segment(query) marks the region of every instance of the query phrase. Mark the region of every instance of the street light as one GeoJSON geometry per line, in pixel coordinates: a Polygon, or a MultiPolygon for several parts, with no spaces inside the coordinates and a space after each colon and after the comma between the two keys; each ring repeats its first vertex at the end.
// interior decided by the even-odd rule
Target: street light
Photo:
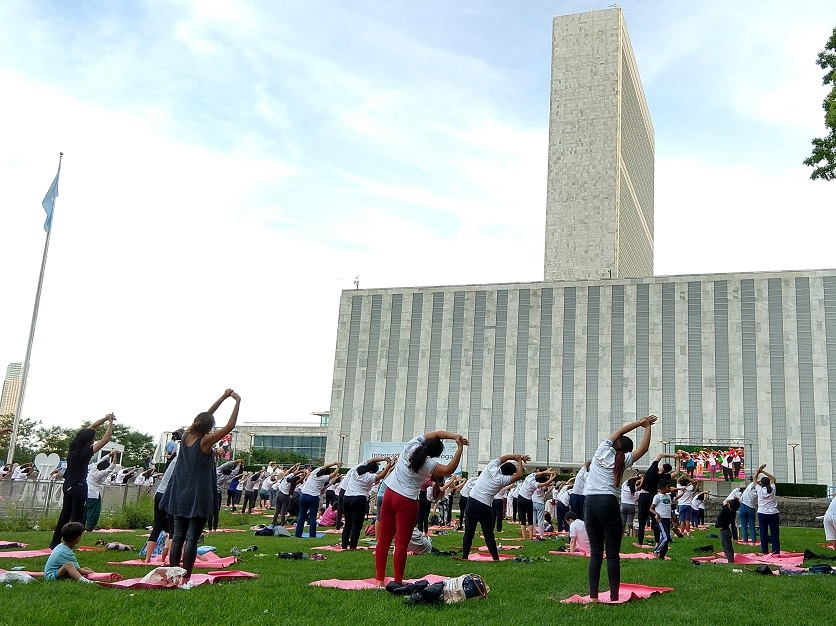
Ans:
{"type": "Polygon", "coordinates": [[[793,464],[794,483],[797,483],[797,479],[796,456],[796,447],[800,445],[800,443],[791,443],[787,444],[792,448],[793,464]]]}
{"type": "Polygon", "coordinates": [[[548,437],[544,437],[545,442],[546,440],[547,452],[547,462],[546,467],[549,468],[550,466],[550,452],[549,454],[550,447],[550,443],[554,438],[549,436],[548,437]]]}
{"type": "Polygon", "coordinates": [[[252,465],[252,457],[254,445],[254,438],[256,434],[256,433],[251,431],[247,433],[250,438],[250,443],[249,460],[248,464],[252,465]]]}
{"type": "Polygon", "coordinates": [[[660,442],[664,447],[664,453],[667,454],[668,452],[668,444],[671,443],[667,440],[660,440],[660,442]]]}
{"type": "Polygon", "coordinates": [[[340,440],[339,455],[339,461],[342,462],[343,460],[343,450],[345,438],[348,437],[348,433],[340,433],[339,435],[341,442],[340,440]]]}

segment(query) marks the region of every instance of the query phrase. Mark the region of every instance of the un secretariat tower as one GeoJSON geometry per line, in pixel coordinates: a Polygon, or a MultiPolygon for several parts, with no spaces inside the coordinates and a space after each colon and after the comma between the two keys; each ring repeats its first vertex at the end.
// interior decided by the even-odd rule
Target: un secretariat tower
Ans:
{"type": "Polygon", "coordinates": [[[653,275],[654,206],[654,132],[621,8],[614,9],[555,17],[553,24],[553,42],[544,277],[545,281],[612,278],[648,277],[653,275]]]}

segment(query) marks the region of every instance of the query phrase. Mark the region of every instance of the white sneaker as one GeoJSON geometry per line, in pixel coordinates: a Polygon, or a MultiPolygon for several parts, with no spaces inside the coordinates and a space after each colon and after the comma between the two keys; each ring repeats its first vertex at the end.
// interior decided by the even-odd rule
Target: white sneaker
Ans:
{"type": "Polygon", "coordinates": [[[190,581],[188,581],[178,586],[179,589],[187,590],[191,589],[195,585],[190,581]]]}

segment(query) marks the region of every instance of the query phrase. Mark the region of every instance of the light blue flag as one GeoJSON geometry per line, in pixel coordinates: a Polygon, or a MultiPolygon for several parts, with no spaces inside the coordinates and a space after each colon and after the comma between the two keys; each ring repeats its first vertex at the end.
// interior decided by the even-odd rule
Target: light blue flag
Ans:
{"type": "Polygon", "coordinates": [[[60,173],[60,164],[54,180],[51,185],[42,202],[42,204],[47,216],[43,227],[48,234],[50,232],[55,203],[55,200],[58,196],[58,185],[60,173]]]}

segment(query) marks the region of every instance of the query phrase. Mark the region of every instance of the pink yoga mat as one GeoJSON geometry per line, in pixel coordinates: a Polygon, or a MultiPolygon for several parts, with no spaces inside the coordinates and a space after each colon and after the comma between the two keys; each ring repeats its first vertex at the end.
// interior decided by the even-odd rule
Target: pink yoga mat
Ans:
{"type": "Polygon", "coordinates": [[[41,548],[43,549],[29,550],[22,550],[4,551],[0,552],[0,558],[25,558],[45,556],[51,555],[51,549],[47,548],[41,548]]]}
{"type": "MultiPolygon", "coordinates": [[[[194,564],[194,568],[207,569],[226,568],[236,562],[236,557],[232,556],[228,557],[219,557],[211,552],[209,552],[203,555],[204,559],[198,557],[194,564]]],[[[117,561],[107,562],[111,565],[132,566],[160,567],[169,565],[162,561],[161,556],[156,556],[151,559],[149,563],[145,563],[143,559],[134,559],[123,561],[117,561]]]]}
{"type": "MultiPolygon", "coordinates": [[[[216,581],[226,579],[255,578],[259,576],[253,573],[235,570],[228,571],[215,571],[204,574],[193,574],[190,580],[194,586],[205,584],[212,584],[216,581]]],[[[127,589],[177,589],[177,587],[166,587],[161,584],[142,583],[140,578],[127,579],[116,582],[105,582],[97,581],[99,585],[103,586],[127,589]]]]}
{"type": "Polygon", "coordinates": [[[18,549],[27,547],[27,544],[19,542],[0,541],[0,549],[14,548],[18,549]]]}
{"type": "MultiPolygon", "coordinates": [[[[735,553],[734,558],[734,564],[755,565],[759,565],[763,564],[785,566],[789,565],[793,566],[797,566],[801,565],[804,559],[803,553],[781,553],[778,555],[745,554],[735,553]]],[[[718,553],[713,556],[695,557],[691,558],[692,562],[728,563],[724,554],[718,553]]]]}
{"type": "MultiPolygon", "coordinates": [[[[508,545],[504,544],[496,547],[499,549],[506,550],[510,549],[511,550],[521,549],[524,547],[521,545],[508,545]]],[[[489,550],[487,546],[482,546],[477,549],[481,552],[488,552],[489,550]]]]}
{"type": "MultiPolygon", "coordinates": [[[[599,602],[605,604],[617,604],[639,599],[650,597],[652,595],[672,591],[674,588],[654,587],[633,584],[622,583],[619,588],[619,596],[618,600],[610,600],[609,590],[599,593],[599,602]]],[[[574,595],[560,602],[565,603],[579,603],[584,604],[592,602],[589,595],[585,596],[574,595]]]]}
{"type": "Polygon", "coordinates": [[[101,533],[128,533],[135,532],[137,529],[101,529],[95,530],[90,532],[101,533]]]}
{"type": "MultiPolygon", "coordinates": [[[[494,562],[492,556],[487,553],[475,552],[477,553],[469,553],[467,561],[494,562]]],[[[515,555],[509,554],[499,553],[498,556],[500,561],[509,560],[515,558],[515,555]]],[[[463,560],[465,559],[457,558],[457,560],[463,560]]]]}
{"type": "Polygon", "coordinates": [[[219,529],[212,531],[206,530],[203,532],[208,533],[236,533],[247,532],[246,530],[242,529],[219,529]]]}
{"type": "MultiPolygon", "coordinates": [[[[348,551],[352,551],[347,549],[345,550],[339,545],[329,545],[325,546],[313,547],[312,546],[311,551],[332,551],[337,552],[348,551]]],[[[375,547],[367,546],[358,546],[355,550],[373,550],[375,547]]]]}
{"type": "MultiPolygon", "coordinates": [[[[377,583],[374,578],[366,578],[368,579],[353,580],[331,579],[320,580],[309,583],[310,586],[316,586],[343,589],[344,590],[355,590],[378,589],[377,583]]],[[[403,580],[404,583],[411,583],[422,579],[426,580],[431,584],[444,581],[447,577],[431,574],[419,578],[403,580]]],[[[384,578],[384,585],[392,581],[392,578],[384,578]]]]}

